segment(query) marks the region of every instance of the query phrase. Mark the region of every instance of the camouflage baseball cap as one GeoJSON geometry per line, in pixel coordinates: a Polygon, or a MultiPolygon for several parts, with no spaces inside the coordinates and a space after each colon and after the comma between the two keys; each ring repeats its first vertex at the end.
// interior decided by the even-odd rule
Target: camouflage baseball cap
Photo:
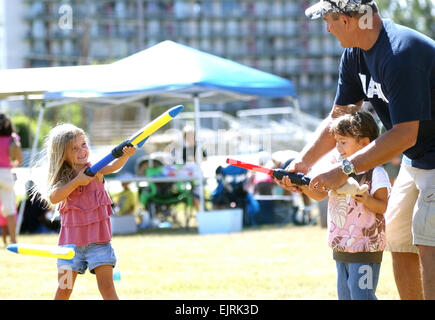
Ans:
{"type": "Polygon", "coordinates": [[[321,17],[325,14],[330,12],[347,14],[346,13],[358,11],[363,12],[369,9],[367,8],[376,5],[374,0],[321,0],[321,1],[310,7],[306,9],[305,14],[308,18],[312,19],[316,19],[321,17]]]}

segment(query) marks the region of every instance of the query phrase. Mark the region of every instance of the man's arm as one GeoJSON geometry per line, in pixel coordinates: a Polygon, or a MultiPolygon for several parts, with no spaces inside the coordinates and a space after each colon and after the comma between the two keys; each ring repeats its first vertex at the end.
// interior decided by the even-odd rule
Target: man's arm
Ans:
{"type": "Polygon", "coordinates": [[[329,132],[329,126],[332,119],[330,114],[328,117],[323,120],[321,124],[316,130],[314,136],[315,138],[306,145],[300,153],[298,158],[293,161],[286,169],[290,171],[301,172],[307,174],[313,165],[320,159],[335,147],[335,140],[329,132]]]}
{"type": "MultiPolygon", "coordinates": [[[[300,153],[298,157],[287,166],[286,170],[293,172],[300,172],[307,174],[308,172],[315,163],[335,147],[336,141],[329,131],[329,126],[332,120],[346,114],[354,112],[359,110],[363,101],[361,100],[355,104],[346,106],[334,105],[328,117],[322,121],[321,125],[316,129],[314,140],[306,145],[300,153]]],[[[302,191],[297,186],[293,185],[288,177],[284,177],[280,180],[275,179],[275,182],[281,187],[287,190],[300,193],[302,191]]]]}
{"type": "Polygon", "coordinates": [[[287,170],[291,171],[307,173],[312,166],[320,159],[335,147],[336,141],[329,131],[329,126],[332,120],[345,114],[351,113],[359,110],[362,103],[362,100],[356,104],[346,106],[334,105],[328,117],[322,121],[321,125],[316,129],[314,140],[306,145],[300,153],[299,157],[288,166],[287,170]]]}
{"type": "MultiPolygon", "coordinates": [[[[348,158],[354,166],[357,173],[366,171],[389,161],[414,145],[417,139],[419,125],[419,121],[410,121],[397,124],[377,139],[348,158]]],[[[316,188],[321,189],[325,187],[329,189],[335,190],[344,184],[348,177],[342,170],[340,164],[328,171],[312,178],[310,184],[310,188],[316,188]]]]}
{"type": "Polygon", "coordinates": [[[354,166],[356,172],[363,172],[385,163],[389,161],[414,145],[416,144],[419,126],[419,121],[410,121],[408,122],[404,122],[394,125],[392,129],[387,131],[374,141],[348,158],[354,166]]]}

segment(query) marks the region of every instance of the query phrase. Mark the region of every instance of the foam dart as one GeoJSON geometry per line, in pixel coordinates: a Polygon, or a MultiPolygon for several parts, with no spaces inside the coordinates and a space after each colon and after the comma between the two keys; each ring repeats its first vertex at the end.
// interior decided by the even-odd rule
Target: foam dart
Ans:
{"type": "Polygon", "coordinates": [[[300,185],[309,185],[310,181],[310,178],[306,176],[302,173],[289,172],[283,169],[270,169],[260,166],[248,163],[233,159],[227,158],[226,163],[249,170],[251,170],[264,173],[274,177],[280,180],[285,176],[288,176],[293,184],[300,185]]]}
{"type": "Polygon", "coordinates": [[[86,169],[85,173],[89,176],[93,176],[104,167],[117,158],[121,157],[123,153],[122,149],[126,146],[134,146],[141,147],[152,133],[153,133],[166,124],[170,121],[181,112],[184,107],[183,105],[178,105],[168,110],[148,124],[139,130],[128,139],[123,142],[117,146],[107,155],[102,159],[95,164],[90,167],[86,169]]]}
{"type": "Polygon", "coordinates": [[[74,249],[75,245],[58,246],[54,245],[27,244],[21,243],[14,243],[16,244],[11,244],[7,246],[8,250],[15,253],[27,255],[31,255],[45,257],[50,257],[69,260],[73,259],[75,253],[74,249]]]}

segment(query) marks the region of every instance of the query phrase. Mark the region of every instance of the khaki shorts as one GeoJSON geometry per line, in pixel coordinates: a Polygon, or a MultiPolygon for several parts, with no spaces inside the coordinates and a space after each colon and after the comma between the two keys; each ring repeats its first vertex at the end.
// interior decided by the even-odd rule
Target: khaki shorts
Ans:
{"type": "Polygon", "coordinates": [[[10,215],[14,215],[16,212],[15,202],[14,183],[13,175],[11,169],[4,169],[0,168],[0,203],[1,201],[0,211],[3,216],[6,217],[10,215]]]}
{"type": "Polygon", "coordinates": [[[435,246],[435,169],[429,170],[418,169],[402,163],[398,176],[393,186],[386,213],[385,212],[386,226],[386,250],[393,252],[407,252],[418,253],[417,245],[435,246]]]}

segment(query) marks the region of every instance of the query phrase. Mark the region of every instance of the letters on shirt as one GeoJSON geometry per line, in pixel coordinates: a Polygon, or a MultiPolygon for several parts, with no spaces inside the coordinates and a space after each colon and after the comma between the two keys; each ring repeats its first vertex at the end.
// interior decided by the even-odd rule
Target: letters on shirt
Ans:
{"type": "Polygon", "coordinates": [[[389,103],[388,99],[385,96],[383,92],[380,84],[376,82],[370,77],[370,81],[367,89],[367,76],[364,74],[359,73],[359,76],[362,84],[363,90],[365,94],[368,98],[372,98],[376,95],[379,99],[382,99],[385,103],[389,103]]]}

